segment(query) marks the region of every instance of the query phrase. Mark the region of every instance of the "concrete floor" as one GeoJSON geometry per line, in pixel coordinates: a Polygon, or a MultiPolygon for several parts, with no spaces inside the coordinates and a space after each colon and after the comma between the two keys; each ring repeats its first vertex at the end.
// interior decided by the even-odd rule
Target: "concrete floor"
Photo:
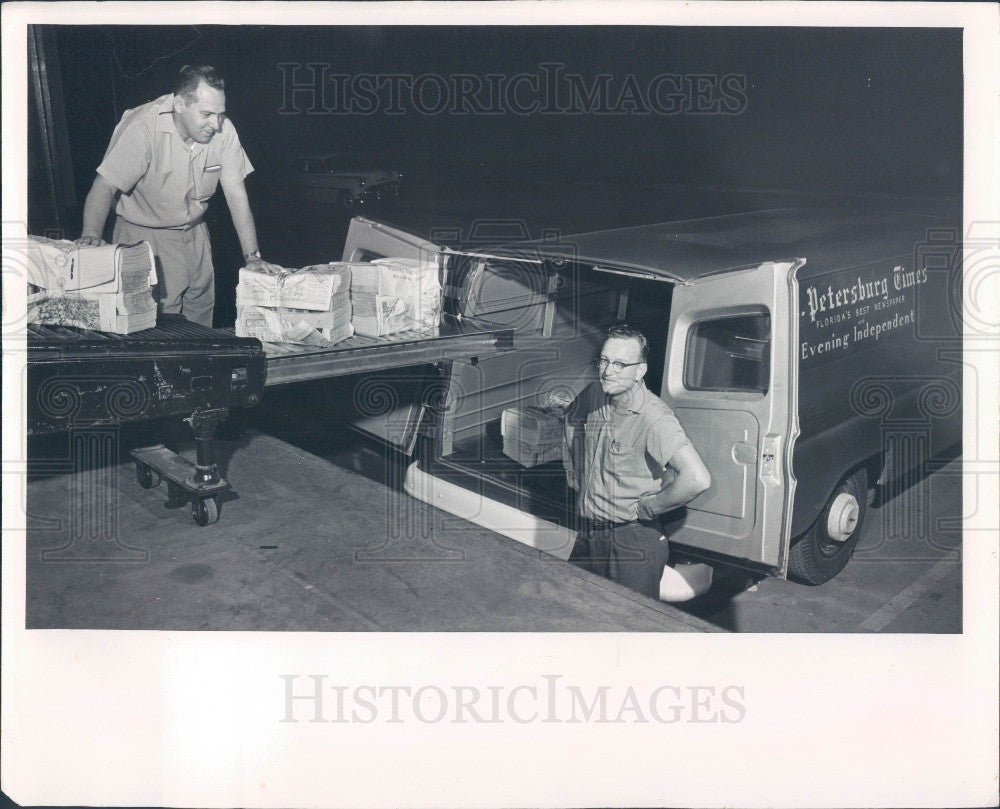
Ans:
{"type": "MultiPolygon", "coordinates": [[[[837,578],[819,587],[722,573],[708,595],[684,605],[660,604],[543,554],[426,506],[398,492],[399,459],[348,430],[331,430],[309,404],[289,407],[287,400],[252,410],[251,426],[267,427],[273,436],[251,429],[235,441],[218,441],[220,465],[235,489],[215,526],[195,527],[188,508],[166,509],[164,487],[142,491],[130,463],[110,464],[95,473],[46,474],[28,485],[27,626],[33,628],[397,631],[719,631],[758,632],[961,632],[960,461],[956,461],[870,510],[855,557],[837,578]]],[[[140,425],[121,432],[121,452],[152,437],[149,429],[140,425]]],[[[175,444],[186,434],[170,427],[162,437],[175,444]]],[[[57,458],[51,442],[45,453],[57,458]]]]}
{"type": "MultiPolygon", "coordinates": [[[[717,631],[713,625],[590,575],[556,559],[436,511],[374,479],[384,467],[380,453],[334,442],[326,451],[344,451],[343,467],[270,436],[247,430],[239,441],[219,442],[221,464],[234,489],[218,523],[201,529],[193,524],[188,508],[167,509],[165,487],[141,490],[130,464],[111,464],[91,473],[52,474],[28,483],[27,626],[31,628],[366,631],[717,631]]],[[[123,435],[123,446],[137,437],[123,435]]],[[[315,439],[311,449],[324,449],[315,439]]]]}
{"type": "MultiPolygon", "coordinates": [[[[961,458],[949,462],[922,480],[896,480],[879,493],[867,513],[857,551],[843,572],[821,586],[807,586],[776,578],[758,580],[736,571],[721,571],[711,591],[697,600],[674,606],[723,630],[742,632],[867,632],[956,633],[962,631],[961,503],[961,458]]],[[[367,446],[368,474],[380,480],[384,474],[380,450],[357,441],[351,432],[330,433],[328,409],[314,402],[296,401],[290,389],[269,391],[272,400],[249,412],[253,425],[345,468],[355,466],[359,446],[367,446]],[[318,444],[319,436],[326,434],[329,445],[318,444]]]]}

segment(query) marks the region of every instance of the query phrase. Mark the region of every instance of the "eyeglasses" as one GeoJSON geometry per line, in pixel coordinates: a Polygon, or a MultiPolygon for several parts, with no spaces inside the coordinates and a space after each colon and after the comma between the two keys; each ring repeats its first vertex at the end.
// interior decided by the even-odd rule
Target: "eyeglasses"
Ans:
{"type": "Polygon", "coordinates": [[[616,360],[612,361],[604,357],[598,357],[593,360],[599,371],[603,371],[609,367],[616,374],[620,373],[626,368],[635,366],[643,363],[643,361],[629,363],[625,363],[616,360]]]}

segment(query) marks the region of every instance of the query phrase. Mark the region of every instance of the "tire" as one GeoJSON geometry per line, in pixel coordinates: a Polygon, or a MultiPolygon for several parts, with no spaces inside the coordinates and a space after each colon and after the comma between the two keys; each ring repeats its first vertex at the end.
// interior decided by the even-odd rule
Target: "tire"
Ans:
{"type": "Polygon", "coordinates": [[[829,581],[843,569],[853,554],[860,538],[868,503],[868,475],[863,467],[847,477],[837,486],[816,522],[791,547],[789,558],[789,577],[800,583],[818,585],[829,581]],[[843,514],[848,526],[854,524],[848,535],[835,537],[830,534],[831,511],[834,511],[834,519],[843,514]],[[851,519],[852,509],[856,509],[856,519],[851,519]],[[853,507],[849,498],[853,498],[853,507]]]}

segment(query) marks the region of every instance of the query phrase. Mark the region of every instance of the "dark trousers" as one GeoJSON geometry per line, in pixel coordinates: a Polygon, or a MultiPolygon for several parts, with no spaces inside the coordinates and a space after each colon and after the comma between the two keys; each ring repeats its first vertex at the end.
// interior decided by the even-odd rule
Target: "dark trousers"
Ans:
{"type": "Polygon", "coordinates": [[[664,539],[660,524],[643,522],[615,523],[584,521],[570,556],[570,562],[653,598],[659,598],[659,583],[665,566],[669,558],[669,543],[664,539]]]}

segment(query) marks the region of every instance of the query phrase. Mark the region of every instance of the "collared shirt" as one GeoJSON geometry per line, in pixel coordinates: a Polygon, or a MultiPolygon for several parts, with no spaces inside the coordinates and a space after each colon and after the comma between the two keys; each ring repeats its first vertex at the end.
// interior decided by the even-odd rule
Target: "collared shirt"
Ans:
{"type": "Polygon", "coordinates": [[[173,94],[168,94],[148,103],[126,111],[113,134],[103,160],[96,172],[121,191],[116,209],[117,215],[137,225],[158,228],[184,227],[198,221],[203,215],[220,181],[242,180],[254,169],[242,148],[234,125],[225,118],[221,130],[206,144],[185,144],[173,120],[173,94]]]}
{"type": "Polygon", "coordinates": [[[636,385],[625,406],[616,409],[597,382],[593,382],[577,396],[566,412],[566,441],[564,445],[564,460],[570,485],[578,490],[578,508],[581,515],[592,520],[627,522],[637,520],[639,499],[644,495],[660,490],[667,465],[677,451],[690,442],[670,408],[641,382],[636,385]]]}

